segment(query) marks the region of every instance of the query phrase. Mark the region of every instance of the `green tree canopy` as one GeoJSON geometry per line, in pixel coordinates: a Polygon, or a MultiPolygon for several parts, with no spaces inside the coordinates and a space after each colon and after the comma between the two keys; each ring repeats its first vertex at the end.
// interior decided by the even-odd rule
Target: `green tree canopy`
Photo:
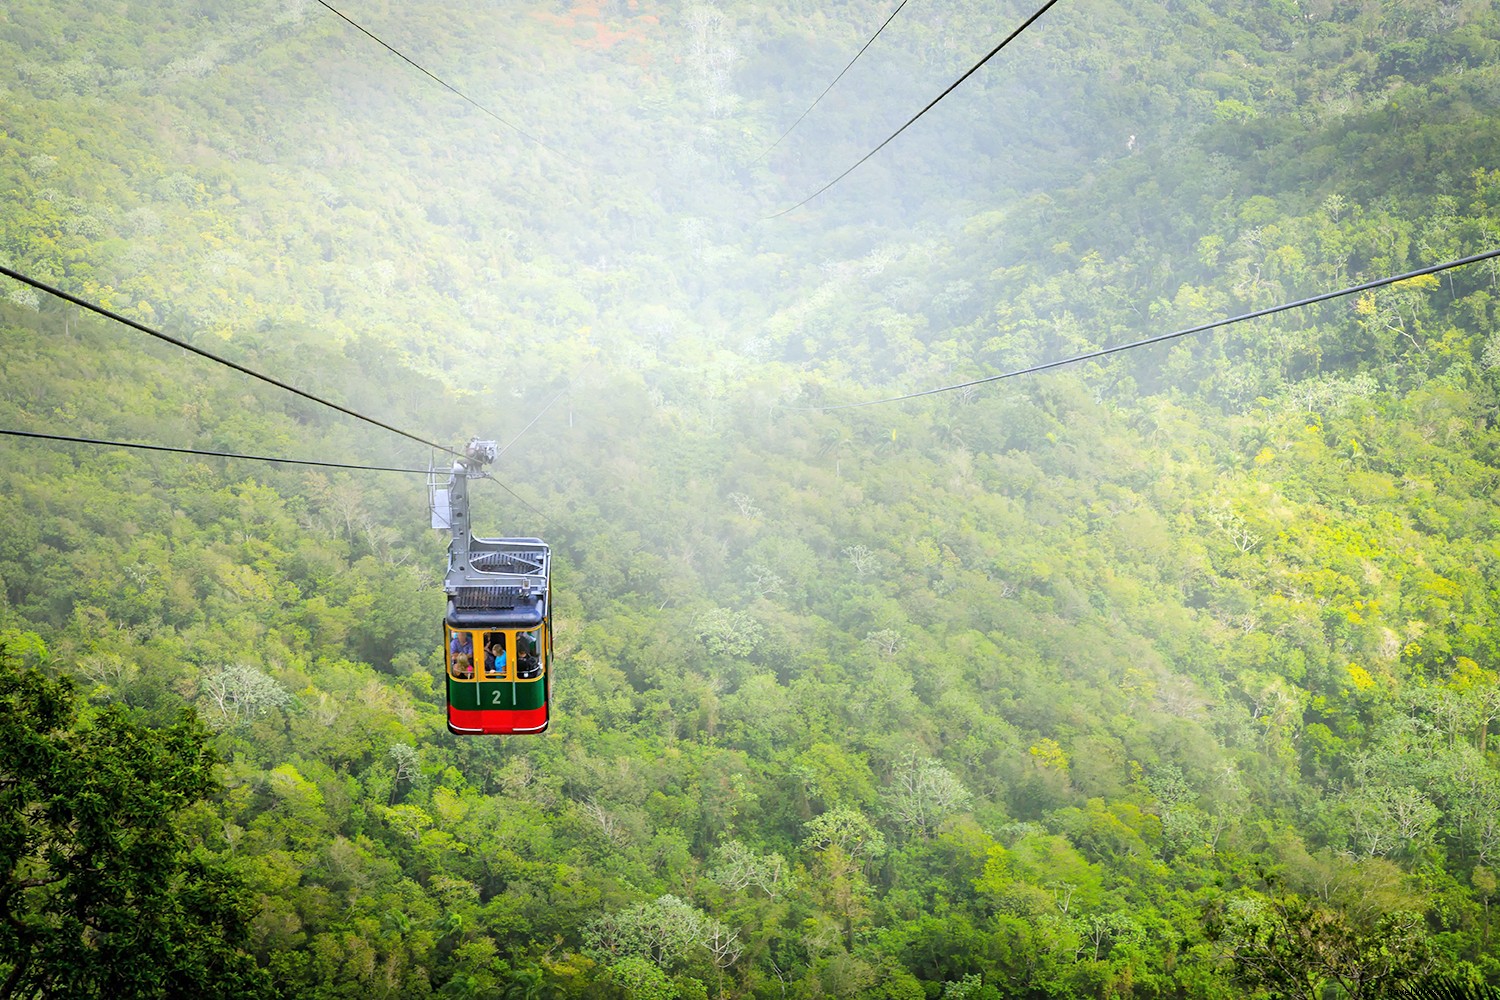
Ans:
{"type": "Polygon", "coordinates": [[[190,712],[168,728],[146,729],[129,721],[122,709],[113,706],[79,717],[70,683],[19,667],[8,653],[0,649],[0,975],[0,996],[197,997],[250,997],[267,994],[267,980],[242,948],[249,911],[248,896],[238,877],[194,836],[193,807],[219,788],[208,733],[190,712]]]}

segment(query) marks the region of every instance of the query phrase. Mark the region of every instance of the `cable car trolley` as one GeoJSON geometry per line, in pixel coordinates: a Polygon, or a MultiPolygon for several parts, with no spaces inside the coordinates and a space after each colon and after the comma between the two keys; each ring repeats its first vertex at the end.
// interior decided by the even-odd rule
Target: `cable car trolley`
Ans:
{"type": "Polygon", "coordinates": [[[451,532],[444,588],[448,600],[443,632],[448,728],[457,735],[544,733],[550,721],[552,648],[548,545],[538,538],[479,538],[470,533],[468,479],[483,477],[482,467],[496,459],[496,442],[474,439],[466,446],[464,458],[455,462],[444,483],[439,470],[428,474],[433,527],[451,532]]]}

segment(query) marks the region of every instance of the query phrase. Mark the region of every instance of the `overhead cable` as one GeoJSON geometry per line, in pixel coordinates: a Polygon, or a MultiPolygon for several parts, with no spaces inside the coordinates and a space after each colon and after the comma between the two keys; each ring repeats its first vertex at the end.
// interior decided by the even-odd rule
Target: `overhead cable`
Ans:
{"type": "Polygon", "coordinates": [[[4,265],[0,265],[0,273],[85,309],[158,339],[308,400],[335,410],[356,419],[440,451],[460,457],[465,457],[462,452],[411,433],[342,405],[321,397],[171,336],[107,308],[74,295],[56,287],[16,271],[4,265]]]}
{"type": "Polygon", "coordinates": [[[23,438],[140,450],[144,450],[282,464],[290,464],[352,470],[426,475],[430,470],[331,462],[266,456],[128,442],[6,429],[0,429],[0,436],[23,438]]]}
{"type": "Polygon", "coordinates": [[[544,526],[554,523],[553,519],[533,505],[528,502],[503,482],[486,471],[480,471],[478,474],[470,473],[471,478],[479,478],[488,480],[493,482],[513,498],[541,518],[544,526]]]}
{"type": "Polygon", "coordinates": [[[512,447],[525,433],[531,429],[562,395],[572,388],[573,381],[580,376],[593,364],[593,359],[589,359],[578,371],[573,378],[568,380],[547,402],[536,414],[528,424],[524,427],[507,443],[496,452],[496,460],[512,447]]]}
{"type": "Polygon", "coordinates": [[[881,34],[906,4],[909,0],[902,0],[876,32],[865,43],[845,67],[801,115],[768,147],[751,162],[757,162],[766,156],[791,134],[821,101],[839,82],[881,34]]]}
{"type": "Polygon", "coordinates": [[[987,377],[886,398],[826,406],[788,407],[793,410],[823,412],[897,402],[957,390],[1061,367],[1175,339],[1370,290],[1500,257],[1500,248],[1486,252],[1382,278],[1196,326],[1107,348],[1087,352],[987,377]]]}
{"type": "Polygon", "coordinates": [[[532,142],[558,155],[563,155],[543,141],[511,121],[498,114],[434,74],[418,63],[324,0],[316,0],[319,4],[441,86],[491,118],[511,129],[532,142]]]}
{"type": "Polygon", "coordinates": [[[838,176],[796,204],[767,218],[779,218],[805,205],[834,186],[877,153],[935,106],[1009,44],[1059,0],[1048,0],[980,60],[898,129],[838,176]]]}
{"type": "MultiPolygon", "coordinates": [[[[6,429],[0,429],[0,436],[24,438],[99,446],[193,455],[280,464],[289,464],[349,470],[421,475],[430,475],[434,470],[343,463],[265,456],[99,439],[6,429]]],[[[522,504],[539,516],[548,525],[553,520],[499,480],[485,472],[480,477],[494,482],[522,504]]]]}

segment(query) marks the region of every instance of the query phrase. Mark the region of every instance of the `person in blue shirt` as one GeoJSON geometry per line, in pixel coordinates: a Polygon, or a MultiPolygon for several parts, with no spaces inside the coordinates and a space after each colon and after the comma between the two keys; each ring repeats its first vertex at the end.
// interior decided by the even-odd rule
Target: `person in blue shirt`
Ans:
{"type": "Polygon", "coordinates": [[[504,635],[495,635],[485,646],[484,670],[487,677],[495,677],[502,676],[505,672],[507,659],[504,635]]]}

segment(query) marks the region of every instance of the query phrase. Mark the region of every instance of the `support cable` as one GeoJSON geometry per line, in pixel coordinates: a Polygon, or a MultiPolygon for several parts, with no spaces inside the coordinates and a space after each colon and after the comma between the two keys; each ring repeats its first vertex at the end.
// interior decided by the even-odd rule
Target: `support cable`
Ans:
{"type": "Polygon", "coordinates": [[[493,111],[437,76],[332,5],[324,0],[316,0],[320,5],[432,80],[486,115],[541,147],[559,156],[564,155],[524,129],[493,111]]]}
{"type": "Polygon", "coordinates": [[[507,443],[497,451],[496,456],[497,460],[517,442],[551,408],[554,403],[573,387],[573,382],[585,372],[594,363],[591,358],[563,387],[559,389],[537,413],[528,424],[524,427],[507,443]]]}
{"type": "Polygon", "coordinates": [[[411,433],[342,405],[299,388],[152,328],[112,310],[74,295],[63,290],[0,264],[0,273],[42,291],[155,338],[311,401],[426,446],[461,458],[465,457],[462,452],[411,433]]]}
{"type": "MultiPolygon", "coordinates": [[[[275,464],[288,464],[358,471],[385,472],[429,476],[433,469],[418,469],[296,459],[108,440],[7,429],[0,429],[0,436],[100,446],[252,461],[275,464]]],[[[551,518],[527,501],[505,484],[488,473],[481,473],[476,477],[490,480],[542,519],[544,525],[553,523],[551,518]]]]}
{"type": "Polygon", "coordinates": [[[796,204],[767,218],[774,219],[788,214],[805,205],[834,186],[877,153],[935,106],[1009,44],[1059,0],[1048,0],[987,54],[903,125],[841,174],[796,204]]]}
{"type": "Polygon", "coordinates": [[[784,408],[794,411],[821,412],[855,408],[902,401],[976,386],[1069,365],[1220,328],[1321,302],[1500,257],[1500,248],[1489,251],[1311,296],[1290,302],[1245,313],[1204,324],[1119,345],[1087,352],[987,377],[886,398],[834,405],[784,408]]]}
{"type": "Polygon", "coordinates": [[[431,470],[379,466],[274,457],[218,451],[128,442],[6,429],[0,429],[0,436],[23,438],[111,447],[243,460],[279,464],[290,464],[352,470],[426,475],[431,470]]]}
{"type": "Polygon", "coordinates": [[[901,0],[901,2],[844,68],[825,89],[780,136],[751,162],[758,163],[786,139],[833,89],[881,34],[906,4],[909,0],[901,0]]]}
{"type": "Polygon", "coordinates": [[[488,472],[482,470],[477,473],[471,473],[469,478],[479,478],[495,482],[501,489],[541,518],[544,527],[554,523],[553,519],[523,498],[511,488],[488,472]]]}

